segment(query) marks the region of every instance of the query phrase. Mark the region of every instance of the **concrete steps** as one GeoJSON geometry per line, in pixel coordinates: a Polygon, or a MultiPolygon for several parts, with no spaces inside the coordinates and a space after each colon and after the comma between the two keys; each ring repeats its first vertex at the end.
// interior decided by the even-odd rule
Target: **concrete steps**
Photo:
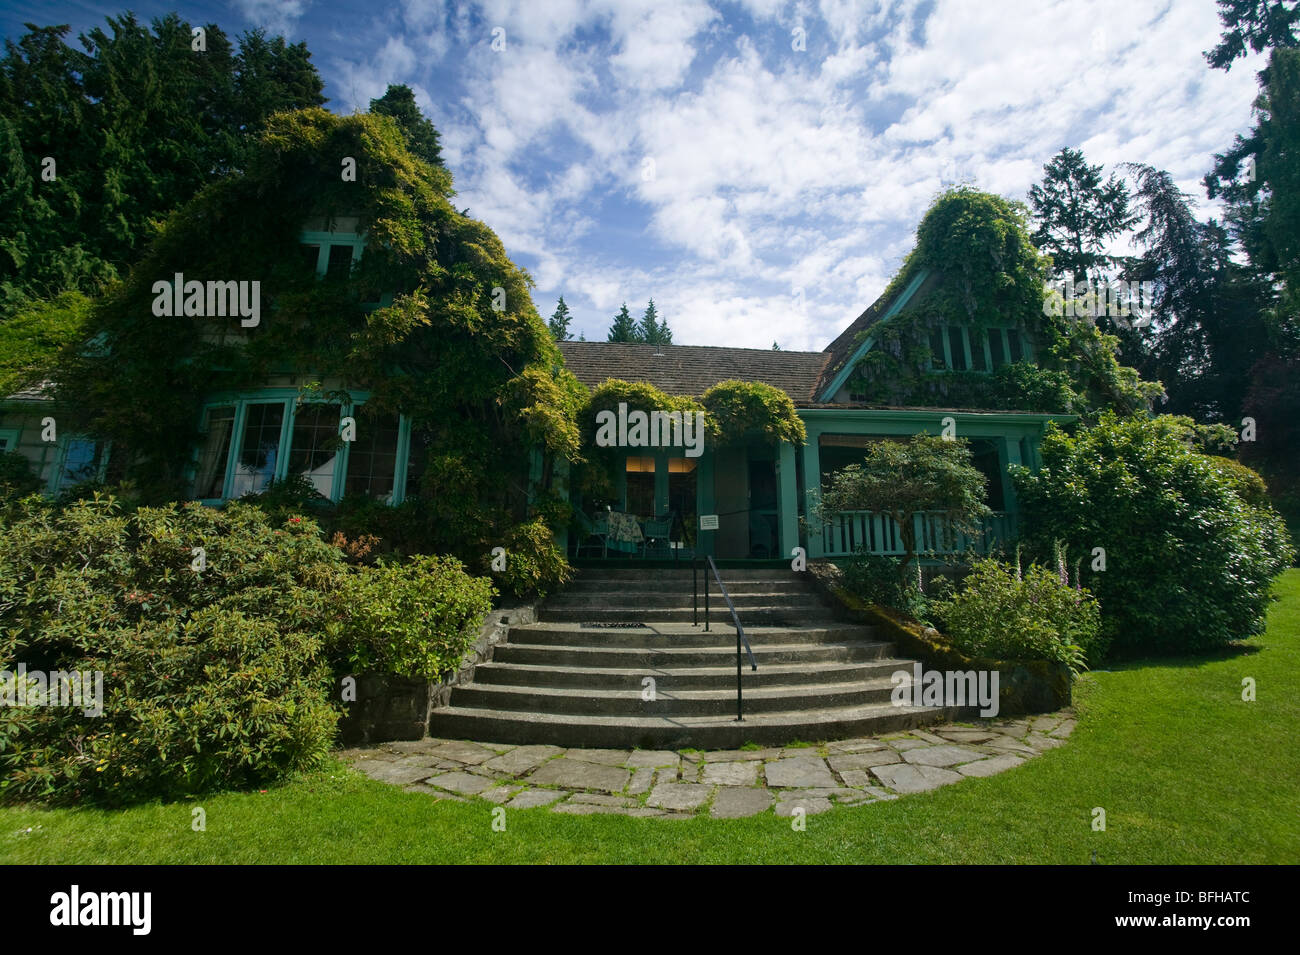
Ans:
{"type": "Polygon", "coordinates": [[[715,582],[708,631],[692,621],[690,570],[668,569],[582,571],[570,590],[549,600],[539,611],[538,623],[511,628],[506,642],[495,647],[491,661],[477,666],[472,681],[453,690],[449,706],[433,711],[430,735],[520,744],[535,743],[588,747],[733,748],[748,742],[770,745],[904,730],[957,715],[955,711],[892,705],[893,675],[902,670],[910,682],[912,661],[895,657],[893,644],[881,641],[870,627],[840,623],[803,577],[789,570],[724,570],[722,576],[735,603],[759,669],[751,671],[746,653],[741,673],[745,720],[736,722],[736,632],[715,582]]]}

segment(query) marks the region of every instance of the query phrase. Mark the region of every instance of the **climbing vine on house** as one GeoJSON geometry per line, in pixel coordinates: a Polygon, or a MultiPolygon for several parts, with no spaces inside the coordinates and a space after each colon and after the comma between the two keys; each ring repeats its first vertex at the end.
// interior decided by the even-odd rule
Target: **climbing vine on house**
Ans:
{"type": "Polygon", "coordinates": [[[875,343],[856,366],[848,388],[868,401],[894,405],[964,407],[1086,414],[1107,407],[1127,414],[1143,410],[1164,391],[1158,383],[1141,381],[1136,371],[1117,362],[1118,340],[1083,320],[1044,314],[1046,266],[1029,237],[1024,208],[999,197],[960,186],[937,199],[918,228],[916,245],[881,300],[891,302],[923,272],[930,273],[913,300],[887,321],[878,322],[862,333],[875,343]],[[992,329],[1010,328],[1032,345],[1036,359],[1011,362],[991,372],[933,370],[932,331],[945,326],[966,328],[972,349],[982,349],[992,329]]]}
{"type": "Polygon", "coordinates": [[[801,446],[806,439],[806,430],[789,395],[780,389],[762,382],[745,382],[730,380],[713,385],[699,398],[707,414],[706,422],[709,434],[718,446],[728,446],[753,442],[769,444],[785,440],[801,446]]]}
{"type": "Polygon", "coordinates": [[[716,448],[751,443],[770,444],[785,440],[800,445],[806,440],[806,430],[789,395],[779,388],[760,382],[723,381],[711,387],[700,397],[671,396],[649,383],[609,379],[594,389],[579,416],[582,436],[582,452],[587,465],[580,469],[579,486],[586,494],[610,499],[614,494],[613,479],[627,452],[626,448],[602,447],[596,444],[597,416],[601,411],[617,412],[620,404],[626,404],[628,411],[683,413],[703,412],[706,444],[716,448]]]}
{"type": "Polygon", "coordinates": [[[424,529],[420,549],[459,553],[469,560],[528,516],[526,479],[530,449],[542,447],[549,463],[578,454],[577,412],[584,390],[568,372],[530,298],[531,276],[510,261],[498,236],[454,206],[451,174],[412,155],[396,121],[378,114],[338,116],[318,108],[278,114],[271,118],[246,169],[212,183],[169,218],[144,259],[112,296],[98,305],[88,325],[96,347],[71,349],[58,376],[67,407],[86,409],[78,427],[114,441],[117,477],[130,477],[155,500],[184,496],[186,473],[205,395],[262,387],[273,374],[292,374],[297,382],[345,381],[344,392],[369,391],[358,426],[369,416],[400,411],[412,420],[412,456],[421,504],[403,517],[424,529]],[[178,274],[201,281],[260,281],[261,317],[256,326],[241,327],[241,317],[154,316],[154,284],[178,274]],[[319,278],[300,241],[307,220],[356,217],[367,245],[352,270],[319,278]]]}

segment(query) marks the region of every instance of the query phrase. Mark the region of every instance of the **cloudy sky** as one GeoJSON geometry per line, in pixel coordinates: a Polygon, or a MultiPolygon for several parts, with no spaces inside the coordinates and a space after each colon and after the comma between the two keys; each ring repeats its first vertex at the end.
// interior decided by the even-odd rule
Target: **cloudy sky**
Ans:
{"type": "Polygon", "coordinates": [[[232,34],[260,25],[309,44],[334,111],[362,110],[391,83],[408,83],[442,134],[445,158],[457,181],[458,205],[489,224],[536,281],[535,304],[547,316],[562,293],[586,338],[604,340],[612,315],[625,300],[636,316],[652,296],[679,343],[819,350],[883,290],[911,246],[917,222],[944,184],[961,181],[1020,199],[1061,146],[1081,148],[1092,163],[1145,162],[1168,170],[1203,203],[1199,180],[1234,135],[1250,126],[1257,59],[1242,60],[1228,73],[1210,70],[1201,55],[1220,34],[1213,0],[901,0],[481,0],[211,0],[207,2],[0,0],[0,30],[14,39],[25,21],[72,24],[74,35],[128,6],[144,19],[175,9],[192,22],[216,22],[232,34]]]}

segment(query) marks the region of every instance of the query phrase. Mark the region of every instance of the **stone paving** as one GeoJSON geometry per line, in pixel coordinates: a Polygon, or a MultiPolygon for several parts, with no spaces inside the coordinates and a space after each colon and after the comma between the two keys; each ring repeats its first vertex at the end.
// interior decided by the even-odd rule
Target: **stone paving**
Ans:
{"type": "Polygon", "coordinates": [[[807,815],[828,811],[835,803],[855,806],[937,788],[971,777],[987,777],[1013,768],[1048,749],[1061,746],[1076,726],[1071,710],[1052,714],[971,724],[947,724],[877,737],[841,740],[821,744],[706,752],[606,749],[572,749],[543,745],[520,746],[435,739],[389,743],[343,751],[343,757],[368,776],[440,799],[463,801],[478,799],[516,809],[548,807],[555,812],[573,814],[612,813],[638,817],[683,818],[706,814],[714,818],[735,818],[771,812],[788,818],[801,806],[807,815]]]}

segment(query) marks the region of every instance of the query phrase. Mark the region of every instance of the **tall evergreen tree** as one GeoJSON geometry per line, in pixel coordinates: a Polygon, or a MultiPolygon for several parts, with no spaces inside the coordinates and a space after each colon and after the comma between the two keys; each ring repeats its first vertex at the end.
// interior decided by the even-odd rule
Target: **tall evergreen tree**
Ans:
{"type": "Polygon", "coordinates": [[[567,330],[572,319],[569,308],[565,302],[563,296],[560,296],[556,310],[548,321],[548,327],[552,337],[557,341],[564,341],[572,339],[572,333],[567,330]]]}
{"type": "Polygon", "coordinates": [[[443,166],[439,135],[432,122],[423,115],[416,102],[414,92],[408,86],[390,84],[382,97],[370,101],[369,112],[387,115],[396,119],[403,132],[410,150],[413,154],[436,166],[443,166]]]}
{"type": "Polygon", "coordinates": [[[1257,53],[1272,49],[1284,49],[1298,46],[1296,31],[1300,23],[1300,5],[1293,0],[1218,0],[1219,17],[1224,29],[1220,42],[1214,49],[1204,54],[1211,67],[1228,71],[1236,59],[1246,55],[1248,48],[1257,53]]]}
{"type": "Polygon", "coordinates": [[[1131,226],[1135,220],[1128,207],[1129,197],[1125,183],[1113,174],[1103,181],[1101,165],[1088,165],[1081,151],[1065,147],[1044,166],[1044,181],[1031,187],[1028,196],[1036,226],[1033,238],[1040,250],[1052,255],[1056,274],[1080,281],[1115,262],[1104,251],[1108,241],[1131,226]]]}
{"type": "Polygon", "coordinates": [[[651,298],[637,328],[638,340],[650,344],[659,345],[672,344],[672,333],[666,321],[659,319],[657,309],[651,298]]]}
{"type": "Polygon", "coordinates": [[[1135,200],[1143,218],[1134,239],[1144,251],[1127,272],[1129,279],[1153,282],[1156,292],[1151,327],[1140,333],[1123,333],[1126,357],[1148,377],[1163,381],[1170,399],[1167,410],[1207,421],[1228,421],[1239,413],[1251,366],[1263,355],[1269,341],[1260,310],[1264,289],[1234,262],[1227,231],[1217,222],[1200,223],[1193,214],[1189,197],[1180,190],[1169,173],[1144,164],[1128,164],[1136,179],[1135,200]]]}
{"type": "Polygon", "coordinates": [[[5,249],[0,252],[0,319],[27,300],[52,296],[67,288],[94,293],[131,267],[167,215],[214,179],[247,165],[254,137],[271,113],[324,104],[323,86],[304,44],[286,45],[282,38],[267,39],[259,30],[243,35],[237,49],[215,23],[204,26],[203,50],[195,50],[190,23],[173,14],[153,20],[150,28],[128,13],[80,35],[81,51],[66,45],[67,26],[33,27],[16,42],[7,41],[0,62],[0,151],[11,169],[3,178],[23,195],[5,196],[25,209],[0,212],[6,231],[5,249]]]}
{"type": "Polygon", "coordinates": [[[632,343],[644,342],[640,335],[640,330],[635,320],[631,316],[625,302],[615,317],[608,333],[607,341],[611,342],[632,343]]]}
{"type": "Polygon", "coordinates": [[[648,344],[660,344],[660,330],[656,307],[652,299],[650,299],[639,324],[638,333],[640,340],[648,344]]]}

